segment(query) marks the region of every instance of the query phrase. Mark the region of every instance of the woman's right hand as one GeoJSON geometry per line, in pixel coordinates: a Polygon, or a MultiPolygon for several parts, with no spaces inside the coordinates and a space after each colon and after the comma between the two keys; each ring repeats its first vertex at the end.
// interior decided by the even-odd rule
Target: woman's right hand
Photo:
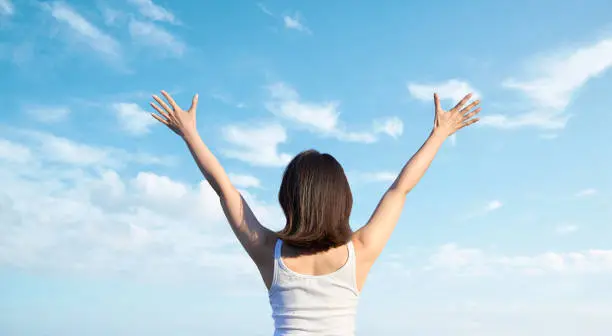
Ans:
{"type": "Polygon", "coordinates": [[[194,95],[191,106],[187,111],[185,111],[179,107],[171,96],[166,92],[162,90],[161,93],[166,99],[170,105],[169,106],[160,98],[156,95],[151,96],[159,105],[159,106],[153,102],[149,103],[158,113],[151,113],[154,118],[165,125],[178,135],[182,137],[197,133],[196,122],[196,114],[198,99],[198,94],[194,95]]]}
{"type": "Polygon", "coordinates": [[[448,137],[464,127],[471,125],[479,121],[479,119],[473,117],[482,110],[478,106],[481,101],[477,100],[464,107],[464,106],[472,96],[472,93],[468,94],[454,107],[446,112],[440,105],[438,94],[434,92],[435,113],[434,130],[433,128],[434,133],[443,135],[443,136],[448,137]]]}

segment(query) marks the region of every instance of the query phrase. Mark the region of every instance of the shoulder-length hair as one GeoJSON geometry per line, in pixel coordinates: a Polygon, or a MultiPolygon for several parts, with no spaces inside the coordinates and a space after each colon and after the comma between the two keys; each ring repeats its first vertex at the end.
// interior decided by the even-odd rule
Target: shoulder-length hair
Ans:
{"type": "Polygon", "coordinates": [[[287,244],[298,247],[306,248],[313,251],[322,251],[345,244],[351,239],[352,233],[349,223],[353,200],[351,190],[347,178],[341,165],[333,156],[313,150],[307,150],[297,155],[288,165],[284,173],[278,196],[280,204],[286,217],[286,223],[285,228],[278,232],[278,237],[287,244]]]}

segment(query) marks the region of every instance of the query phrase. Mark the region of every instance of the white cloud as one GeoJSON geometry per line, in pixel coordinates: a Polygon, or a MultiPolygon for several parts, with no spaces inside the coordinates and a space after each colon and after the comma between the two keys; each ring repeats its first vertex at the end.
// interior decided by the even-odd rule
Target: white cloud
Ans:
{"type": "Polygon", "coordinates": [[[503,128],[534,127],[545,129],[563,129],[571,116],[564,111],[575,95],[576,91],[582,87],[591,79],[603,75],[612,65],[612,39],[604,39],[595,43],[572,50],[557,53],[535,59],[530,63],[530,68],[537,69],[529,80],[518,80],[511,78],[504,81],[503,85],[508,88],[517,90],[525,95],[529,99],[531,112],[515,115],[492,115],[483,118],[482,124],[503,128]]]}
{"type": "Polygon", "coordinates": [[[372,131],[363,131],[359,132],[351,131],[347,131],[339,119],[340,113],[339,109],[340,103],[337,101],[315,102],[303,101],[296,90],[285,83],[280,82],[269,86],[270,100],[265,104],[268,110],[276,115],[291,121],[313,132],[326,136],[334,137],[342,141],[368,143],[372,143],[378,140],[377,133],[384,133],[393,137],[400,135],[403,130],[403,125],[399,118],[391,117],[374,121],[372,127],[372,131]]]}
{"type": "MultiPolygon", "coordinates": [[[[231,274],[256,271],[245,253],[241,251],[226,222],[218,198],[208,183],[188,184],[151,172],[141,171],[131,177],[111,169],[92,171],[82,170],[79,162],[63,161],[57,165],[47,165],[44,157],[34,157],[40,163],[21,162],[20,170],[0,160],[0,223],[0,265],[10,265],[29,270],[52,270],[82,273],[117,274],[139,277],[175,277],[181,275],[206,277],[218,270],[231,274]]],[[[253,195],[247,194],[252,210],[266,223],[276,227],[283,220],[279,207],[261,202],[253,195]]],[[[12,144],[20,150],[39,151],[34,147],[29,148],[27,144],[12,144]]],[[[5,142],[0,142],[1,149],[5,142]]]]}
{"type": "Polygon", "coordinates": [[[149,133],[151,126],[157,123],[157,121],[153,119],[150,113],[144,110],[136,104],[132,103],[116,103],[111,106],[115,111],[118,123],[121,128],[128,133],[135,136],[140,136],[149,133]]]}
{"type": "Polygon", "coordinates": [[[233,184],[237,186],[239,188],[260,188],[261,186],[261,181],[257,178],[253,176],[249,175],[234,174],[230,173],[229,177],[233,184]]]}
{"type": "Polygon", "coordinates": [[[26,108],[26,112],[29,116],[38,121],[44,123],[55,123],[65,121],[71,112],[69,108],[61,106],[32,106],[26,108]]]}
{"type": "Polygon", "coordinates": [[[107,165],[114,166],[118,164],[111,154],[111,150],[74,142],[68,139],[48,134],[38,134],[37,139],[40,145],[40,152],[45,153],[48,160],[54,162],[67,163],[67,164],[83,166],[94,165],[107,165]]]}
{"type": "Polygon", "coordinates": [[[162,21],[171,23],[178,24],[176,17],[168,10],[156,4],[151,0],[129,0],[129,2],[137,6],[140,13],[143,16],[154,21],[162,21]]]}
{"type": "Polygon", "coordinates": [[[473,98],[478,98],[482,95],[468,83],[468,82],[456,79],[451,79],[444,82],[422,84],[416,83],[408,83],[407,86],[409,92],[414,98],[419,100],[433,102],[433,94],[437,93],[440,100],[448,100],[455,104],[461,100],[466,94],[471,93],[473,94],[473,98]]]}
{"type": "Polygon", "coordinates": [[[549,130],[563,129],[566,125],[570,117],[569,115],[561,115],[556,113],[536,111],[538,112],[530,112],[518,116],[512,117],[500,114],[483,116],[481,119],[480,124],[504,129],[511,129],[523,127],[536,127],[549,130]]]}
{"type": "Polygon", "coordinates": [[[491,200],[487,205],[485,209],[488,212],[490,212],[498,209],[502,207],[503,205],[503,203],[501,201],[497,200],[491,200]]]}
{"type": "Polygon", "coordinates": [[[455,244],[451,243],[442,246],[430,256],[426,270],[440,270],[451,271],[457,274],[468,275],[493,275],[503,273],[518,273],[524,275],[543,275],[548,273],[565,274],[569,275],[578,274],[608,273],[612,272],[612,250],[599,250],[593,249],[584,251],[559,253],[553,252],[548,252],[532,255],[523,255],[511,256],[487,253],[482,250],[474,248],[462,248],[455,244]]]}
{"type": "Polygon", "coordinates": [[[184,54],[186,47],[183,42],[164,29],[152,23],[140,21],[132,19],[129,24],[129,31],[131,36],[143,44],[152,47],[156,47],[156,51],[162,54],[176,57],[180,57],[184,54]]]}
{"type": "Polygon", "coordinates": [[[32,159],[32,153],[29,148],[18,143],[13,142],[5,139],[0,138],[0,161],[4,161],[20,163],[26,163],[32,159]]]}
{"type": "Polygon", "coordinates": [[[383,171],[377,172],[366,172],[354,173],[348,174],[351,176],[351,180],[353,180],[356,182],[393,182],[397,178],[398,174],[397,172],[383,171]]]}
{"type": "Polygon", "coordinates": [[[390,118],[377,120],[374,123],[374,128],[376,132],[384,133],[394,138],[399,137],[403,132],[403,124],[402,120],[397,117],[388,117],[390,118]]]}
{"type": "Polygon", "coordinates": [[[117,58],[121,52],[119,43],[114,39],[100,30],[72,8],[63,2],[55,1],[43,5],[57,21],[64,23],[74,32],[76,37],[83,43],[88,44],[91,48],[108,56],[117,58]]]}
{"type": "Polygon", "coordinates": [[[292,156],[286,153],[279,153],[278,146],[287,140],[287,135],[285,130],[280,124],[261,124],[252,126],[232,125],[227,126],[222,130],[225,140],[232,144],[232,148],[228,148],[222,151],[225,156],[246,162],[256,166],[284,166],[291,160],[292,156]]]}
{"type": "Polygon", "coordinates": [[[26,144],[33,155],[40,162],[47,164],[63,164],[78,167],[115,168],[116,169],[121,168],[129,164],[158,165],[170,165],[174,163],[175,159],[171,157],[156,156],[142,152],[129,152],[118,148],[97,146],[76,142],[67,138],[61,137],[48,133],[26,130],[18,130],[19,136],[17,138],[24,139],[21,142],[26,144]]]}
{"type": "Polygon", "coordinates": [[[597,189],[591,188],[587,188],[576,193],[575,196],[578,197],[586,197],[591,196],[597,194],[597,189]]]}
{"type": "Polygon", "coordinates": [[[561,225],[556,227],[554,232],[560,235],[567,235],[575,232],[578,230],[578,226],[569,224],[565,224],[567,225],[561,225]]]}
{"type": "Polygon", "coordinates": [[[473,248],[461,248],[453,243],[451,243],[440,246],[436,252],[429,257],[429,262],[426,269],[437,269],[458,270],[464,268],[476,266],[481,266],[485,258],[484,254],[481,250],[473,248]]]}
{"type": "Polygon", "coordinates": [[[304,25],[298,13],[293,16],[284,15],[283,20],[285,26],[287,29],[291,29],[310,34],[311,32],[309,28],[304,25]]]}
{"type": "Polygon", "coordinates": [[[0,0],[0,15],[9,16],[13,15],[15,11],[14,9],[14,5],[12,4],[10,0],[0,0]]]}

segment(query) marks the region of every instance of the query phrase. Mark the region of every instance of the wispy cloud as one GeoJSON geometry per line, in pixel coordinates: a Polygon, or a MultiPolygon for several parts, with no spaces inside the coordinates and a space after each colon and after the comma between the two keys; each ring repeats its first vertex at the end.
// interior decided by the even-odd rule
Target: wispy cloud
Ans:
{"type": "Polygon", "coordinates": [[[485,210],[487,212],[495,211],[503,206],[503,204],[501,201],[497,200],[492,200],[486,205],[485,210]]]}
{"type": "Polygon", "coordinates": [[[242,102],[236,100],[228,94],[217,91],[213,91],[211,94],[211,97],[216,100],[228,105],[238,108],[245,108],[246,104],[242,102]]]}
{"type": "Polygon", "coordinates": [[[461,220],[470,220],[476,218],[485,216],[489,214],[498,210],[504,206],[503,202],[499,200],[492,200],[484,204],[483,204],[476,208],[466,215],[462,216],[461,220]]]}
{"type": "Polygon", "coordinates": [[[37,121],[44,123],[55,123],[64,121],[67,119],[71,112],[69,108],[61,106],[30,106],[25,108],[26,113],[32,118],[37,121]]]}
{"type": "Polygon", "coordinates": [[[591,79],[601,75],[612,66],[612,39],[604,39],[595,43],[572,50],[555,53],[535,59],[530,62],[529,69],[537,69],[530,79],[524,80],[519,80],[512,78],[506,80],[502,83],[507,88],[517,90],[525,95],[529,102],[531,111],[516,115],[495,115],[487,116],[482,119],[482,124],[502,128],[534,127],[544,129],[563,129],[572,115],[565,113],[566,108],[574,97],[577,90],[583,86],[591,79]]]}
{"type": "Polygon", "coordinates": [[[233,184],[240,188],[260,188],[261,186],[261,181],[257,178],[253,176],[249,175],[239,174],[229,173],[229,177],[233,184]]]}
{"type": "Polygon", "coordinates": [[[570,224],[566,224],[564,225],[560,225],[555,228],[555,233],[559,235],[567,235],[575,232],[578,230],[578,226],[570,224]]]}
{"type": "Polygon", "coordinates": [[[377,172],[364,172],[348,174],[356,180],[363,182],[393,182],[397,178],[398,174],[397,172],[383,171],[377,172]]]}
{"type": "Polygon", "coordinates": [[[120,21],[121,23],[126,18],[127,14],[121,11],[106,6],[102,6],[101,5],[100,10],[104,19],[105,24],[111,26],[118,25],[120,21]]]}
{"type": "Polygon", "coordinates": [[[273,12],[270,11],[265,5],[261,3],[257,3],[258,8],[265,14],[269,16],[274,16],[273,12]]]}
{"type": "Polygon", "coordinates": [[[279,82],[268,87],[270,98],[266,104],[268,110],[276,115],[291,121],[309,130],[322,135],[334,137],[342,141],[368,143],[372,143],[378,140],[377,134],[383,133],[393,137],[399,136],[403,130],[403,124],[399,118],[393,117],[383,119],[379,119],[373,122],[372,130],[358,132],[346,130],[339,119],[340,113],[339,109],[340,103],[337,101],[313,102],[303,101],[296,90],[285,83],[279,82]]]}
{"type": "Polygon", "coordinates": [[[390,118],[375,120],[374,123],[374,128],[375,132],[384,133],[394,138],[399,137],[403,132],[403,124],[402,120],[397,117],[388,117],[390,118]]]}
{"type": "Polygon", "coordinates": [[[14,14],[15,13],[15,9],[13,4],[12,4],[10,0],[0,0],[0,15],[6,16],[10,16],[14,14]]]}
{"type": "Polygon", "coordinates": [[[136,136],[144,135],[150,132],[150,127],[158,122],[152,118],[151,114],[143,109],[138,105],[134,103],[116,103],[112,105],[112,107],[116,114],[117,120],[119,127],[131,135],[136,136]]]}
{"type": "Polygon", "coordinates": [[[156,21],[162,21],[177,24],[179,23],[173,13],[166,9],[156,4],[151,0],[127,0],[131,3],[135,5],[138,9],[141,15],[151,20],[156,21]]]}
{"type": "Polygon", "coordinates": [[[173,164],[175,160],[171,157],[157,156],[142,152],[129,152],[120,148],[101,146],[97,146],[71,140],[67,138],[44,132],[27,130],[20,130],[15,134],[19,134],[18,138],[26,139],[26,141],[22,141],[42,164],[65,164],[77,167],[91,167],[119,169],[129,164],[158,165],[169,165],[173,164]]]}
{"type": "Polygon", "coordinates": [[[249,126],[243,125],[231,125],[227,126],[222,130],[225,140],[229,142],[232,146],[222,151],[225,156],[235,159],[243,161],[255,166],[269,166],[276,167],[285,165],[291,160],[292,156],[286,153],[279,152],[278,146],[287,140],[287,135],[285,130],[281,125],[273,123],[267,124],[261,124],[249,126]]]}
{"type": "Polygon", "coordinates": [[[173,35],[164,29],[150,22],[139,21],[132,19],[129,24],[129,29],[130,35],[144,45],[155,47],[156,51],[161,54],[179,57],[184,54],[186,47],[183,42],[179,40],[173,35]]]}
{"type": "Polygon", "coordinates": [[[575,194],[576,197],[586,197],[594,195],[598,192],[597,189],[593,188],[588,188],[580,191],[575,194]]]}
{"type": "Polygon", "coordinates": [[[437,93],[440,100],[445,100],[450,101],[454,104],[460,101],[466,94],[471,93],[473,94],[473,98],[477,98],[482,95],[466,81],[455,79],[451,79],[443,82],[429,83],[408,83],[407,86],[408,90],[412,97],[419,100],[431,102],[433,103],[433,94],[437,93]]]}
{"type": "Polygon", "coordinates": [[[66,25],[74,33],[73,36],[79,41],[86,44],[93,49],[107,56],[114,58],[120,57],[121,52],[121,48],[118,42],[109,35],[105,33],[88,21],[81,15],[69,6],[63,2],[55,1],[56,2],[44,3],[43,6],[56,20],[66,25]]]}
{"type": "Polygon", "coordinates": [[[310,34],[312,34],[312,32],[302,21],[301,17],[297,12],[295,15],[291,16],[287,15],[283,16],[283,21],[286,28],[310,34]]]}
{"type": "Polygon", "coordinates": [[[453,243],[442,245],[432,256],[430,256],[427,270],[439,270],[450,271],[455,274],[476,276],[481,275],[489,275],[505,273],[517,273],[525,275],[540,275],[552,273],[563,274],[587,274],[612,272],[612,250],[591,250],[561,253],[549,252],[533,255],[521,255],[517,256],[489,253],[477,248],[464,248],[453,243]]]}

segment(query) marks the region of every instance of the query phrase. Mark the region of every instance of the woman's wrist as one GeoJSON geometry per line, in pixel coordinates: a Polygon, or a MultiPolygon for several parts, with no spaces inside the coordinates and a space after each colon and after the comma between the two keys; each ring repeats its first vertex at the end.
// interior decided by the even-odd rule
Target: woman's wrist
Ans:
{"type": "Polygon", "coordinates": [[[446,140],[447,137],[448,139],[448,134],[439,128],[435,128],[431,131],[430,138],[431,138],[439,140],[442,142],[446,140]]]}
{"type": "Polygon", "coordinates": [[[199,134],[196,128],[194,128],[192,129],[182,130],[181,133],[182,137],[184,141],[188,142],[199,137],[199,134]]]}

